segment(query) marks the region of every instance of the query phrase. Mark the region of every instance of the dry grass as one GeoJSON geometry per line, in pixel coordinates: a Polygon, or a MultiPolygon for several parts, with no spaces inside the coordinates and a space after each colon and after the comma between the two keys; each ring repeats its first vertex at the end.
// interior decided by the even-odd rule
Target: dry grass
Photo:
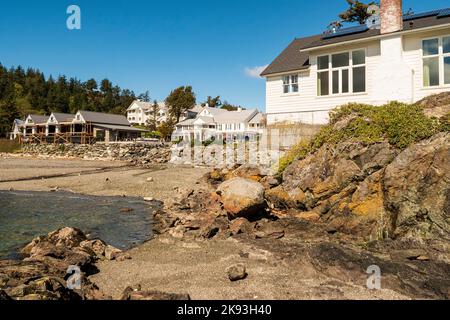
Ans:
{"type": "Polygon", "coordinates": [[[20,149],[20,145],[18,141],[16,140],[0,139],[0,153],[15,153],[19,151],[20,149]]]}

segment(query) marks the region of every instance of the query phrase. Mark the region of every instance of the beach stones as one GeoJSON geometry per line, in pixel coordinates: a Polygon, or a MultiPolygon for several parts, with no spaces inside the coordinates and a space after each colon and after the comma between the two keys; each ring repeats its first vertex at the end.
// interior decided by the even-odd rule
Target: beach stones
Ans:
{"type": "Polygon", "coordinates": [[[246,268],[244,264],[238,264],[231,266],[226,270],[229,280],[233,282],[245,279],[248,275],[246,271],[246,268]]]}
{"type": "Polygon", "coordinates": [[[139,285],[137,288],[127,287],[123,292],[121,300],[150,300],[157,301],[155,300],[174,301],[185,301],[192,300],[188,294],[182,294],[168,293],[157,291],[142,291],[139,285]]]}
{"type": "Polygon", "coordinates": [[[108,260],[115,260],[121,253],[122,255],[122,251],[110,245],[107,245],[105,249],[105,258],[108,260]]]}

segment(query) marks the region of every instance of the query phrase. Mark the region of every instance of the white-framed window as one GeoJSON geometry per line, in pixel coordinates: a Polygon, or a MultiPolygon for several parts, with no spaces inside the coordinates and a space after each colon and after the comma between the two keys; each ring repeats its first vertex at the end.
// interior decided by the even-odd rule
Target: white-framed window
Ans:
{"type": "Polygon", "coordinates": [[[291,74],[293,75],[289,75],[283,76],[283,92],[284,94],[293,93],[298,93],[299,91],[298,74],[291,74]]]}
{"type": "Polygon", "coordinates": [[[366,92],[366,53],[365,49],[361,49],[357,50],[321,56],[317,57],[317,95],[322,96],[335,95],[353,93],[362,93],[366,92]]]}
{"type": "Polygon", "coordinates": [[[433,87],[446,85],[450,85],[450,36],[445,36],[443,37],[437,37],[423,40],[422,43],[423,69],[423,87],[433,87]]]}

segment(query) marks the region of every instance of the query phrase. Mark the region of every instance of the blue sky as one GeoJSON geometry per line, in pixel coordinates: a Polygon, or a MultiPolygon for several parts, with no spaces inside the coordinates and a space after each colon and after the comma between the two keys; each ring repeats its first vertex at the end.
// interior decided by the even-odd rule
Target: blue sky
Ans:
{"type": "MultiPolygon", "coordinates": [[[[138,94],[149,89],[152,99],[164,99],[172,89],[185,84],[192,85],[199,101],[204,101],[206,96],[220,95],[230,103],[239,104],[248,108],[257,107],[265,109],[265,89],[264,80],[249,76],[252,70],[270,63],[294,38],[320,33],[326,29],[327,24],[346,8],[346,0],[321,1],[287,0],[193,0],[189,1],[117,0],[47,0],[33,1],[35,0],[0,1],[0,62],[7,67],[19,65],[38,68],[48,76],[63,74],[83,80],[108,78],[123,88],[130,88],[138,94]],[[66,8],[73,3],[81,7],[82,29],[70,31],[66,28],[66,8]]],[[[412,7],[415,12],[448,7],[448,0],[403,0],[405,9],[412,7]]]]}

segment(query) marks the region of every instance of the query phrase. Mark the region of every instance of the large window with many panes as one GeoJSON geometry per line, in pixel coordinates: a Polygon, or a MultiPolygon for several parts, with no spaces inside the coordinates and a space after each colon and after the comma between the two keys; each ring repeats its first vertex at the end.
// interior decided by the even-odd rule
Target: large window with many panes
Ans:
{"type": "Polygon", "coordinates": [[[423,64],[423,83],[424,87],[433,87],[437,86],[450,85],[450,36],[443,37],[422,40],[423,64]]]}
{"type": "Polygon", "coordinates": [[[328,55],[319,56],[317,60],[317,95],[320,96],[336,95],[354,93],[364,93],[366,90],[366,53],[364,49],[328,55]]]}

